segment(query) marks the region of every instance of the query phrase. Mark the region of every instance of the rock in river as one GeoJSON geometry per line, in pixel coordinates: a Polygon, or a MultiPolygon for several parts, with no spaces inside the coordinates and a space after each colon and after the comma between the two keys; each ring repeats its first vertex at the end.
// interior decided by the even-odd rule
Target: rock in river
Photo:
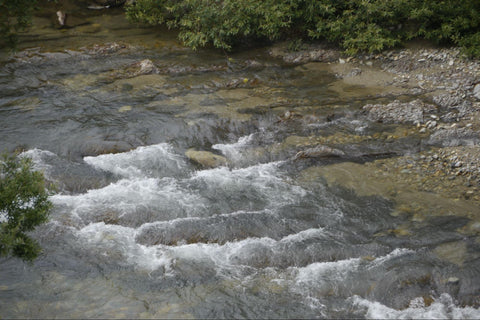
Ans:
{"type": "Polygon", "coordinates": [[[199,151],[194,149],[190,149],[186,151],[185,156],[194,162],[200,165],[205,168],[213,168],[221,166],[225,166],[227,164],[227,160],[225,157],[206,151],[199,151]]]}
{"type": "Polygon", "coordinates": [[[296,160],[304,158],[316,158],[337,157],[344,156],[345,154],[343,151],[325,146],[321,145],[319,145],[312,148],[309,148],[305,150],[299,152],[295,155],[294,160],[296,160]]]}

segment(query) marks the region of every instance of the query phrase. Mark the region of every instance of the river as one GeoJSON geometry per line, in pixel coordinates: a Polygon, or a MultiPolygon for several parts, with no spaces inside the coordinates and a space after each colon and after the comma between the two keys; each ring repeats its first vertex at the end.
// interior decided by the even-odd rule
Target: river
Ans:
{"type": "MultiPolygon", "coordinates": [[[[3,53],[0,69],[0,150],[21,150],[23,156],[31,157],[58,191],[50,197],[54,205],[50,220],[32,234],[45,251],[32,265],[13,258],[0,258],[0,318],[479,318],[480,263],[478,238],[458,231],[471,220],[456,215],[458,203],[442,207],[452,214],[424,216],[420,222],[408,214],[397,214],[402,204],[380,192],[363,192],[376,183],[360,175],[364,164],[387,157],[400,156],[426,148],[422,136],[415,134],[392,138],[407,127],[370,122],[359,109],[368,103],[394,100],[388,95],[376,96],[360,85],[343,85],[339,91],[338,78],[328,63],[288,64],[267,54],[265,47],[230,54],[208,49],[194,52],[181,46],[170,31],[129,26],[121,14],[96,14],[85,19],[91,24],[58,31],[47,18],[36,18],[37,29],[21,36],[18,52],[14,56],[3,53]],[[223,165],[210,167],[186,156],[188,150],[205,151],[208,156],[224,160],[223,165]],[[336,149],[326,156],[301,156],[297,153],[320,144],[336,149]],[[336,180],[359,178],[366,188],[331,182],[336,180]]],[[[423,205],[434,208],[433,201],[423,205]]]]}

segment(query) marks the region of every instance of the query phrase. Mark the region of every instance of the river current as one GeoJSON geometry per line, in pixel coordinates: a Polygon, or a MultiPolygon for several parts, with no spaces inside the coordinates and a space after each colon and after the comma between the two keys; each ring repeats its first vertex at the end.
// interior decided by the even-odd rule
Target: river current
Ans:
{"type": "Polygon", "coordinates": [[[479,242],[456,231],[469,221],[454,216],[432,217],[405,235],[388,231],[412,222],[408,216],[394,214],[396,203],[379,195],[364,195],[343,186],[329,184],[316,169],[344,162],[362,163],[393,154],[406,154],[422,145],[421,138],[361,142],[361,137],[396,128],[370,122],[357,110],[369,101],[388,101],[389,97],[376,98],[355,85],[335,91],[337,78],[325,62],[292,66],[269,56],[264,49],[248,50],[229,55],[213,50],[193,52],[180,46],[171,34],[129,26],[115,30],[123,17],[92,17],[104,30],[82,37],[71,30],[62,40],[50,36],[59,31],[45,27],[39,37],[25,38],[19,51],[0,63],[0,149],[22,151],[21,155],[32,158],[36,167],[58,191],[49,198],[55,204],[49,221],[31,234],[42,245],[43,253],[32,265],[13,258],[0,258],[0,318],[437,318],[479,318],[478,299],[480,284],[479,242]],[[344,135],[359,137],[359,143],[337,143],[345,156],[300,159],[295,155],[310,145],[304,141],[344,135]],[[226,158],[226,163],[217,167],[205,167],[184,155],[191,148],[226,158]],[[141,70],[138,63],[147,59],[155,66],[154,72],[141,70]]]}

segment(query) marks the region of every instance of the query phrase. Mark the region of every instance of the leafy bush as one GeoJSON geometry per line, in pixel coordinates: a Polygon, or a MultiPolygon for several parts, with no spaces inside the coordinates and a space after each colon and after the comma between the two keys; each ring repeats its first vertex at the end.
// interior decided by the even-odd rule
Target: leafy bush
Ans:
{"type": "Polygon", "coordinates": [[[465,0],[460,2],[455,0],[432,1],[428,0],[249,0],[137,0],[135,4],[126,7],[127,16],[131,21],[153,24],[163,24],[179,30],[179,38],[187,45],[194,48],[210,45],[228,50],[240,42],[250,39],[263,39],[274,40],[279,38],[324,39],[339,45],[352,55],[358,52],[375,52],[399,45],[408,39],[419,38],[431,39],[441,44],[451,44],[463,46],[469,55],[479,56],[480,0],[465,0]]]}
{"type": "Polygon", "coordinates": [[[30,24],[33,11],[38,0],[0,0],[0,46],[8,46],[13,47],[17,41],[17,32],[25,30],[30,24]]]}
{"type": "Polygon", "coordinates": [[[12,255],[23,259],[27,261],[31,261],[37,257],[41,250],[37,242],[29,237],[26,233],[33,230],[37,226],[47,221],[52,205],[48,199],[48,195],[45,185],[43,174],[37,171],[33,171],[31,160],[27,158],[16,158],[13,156],[3,155],[3,159],[0,163],[0,256],[5,256],[12,255]]]}
{"type": "Polygon", "coordinates": [[[229,50],[239,40],[262,38],[275,39],[279,37],[290,24],[290,17],[285,14],[290,8],[288,3],[276,0],[225,0],[221,1],[187,0],[180,1],[172,0],[141,0],[131,6],[127,6],[126,12],[129,19],[136,22],[143,22],[151,24],[163,24],[180,30],[179,37],[185,44],[193,48],[203,47],[211,43],[216,47],[229,50]]]}

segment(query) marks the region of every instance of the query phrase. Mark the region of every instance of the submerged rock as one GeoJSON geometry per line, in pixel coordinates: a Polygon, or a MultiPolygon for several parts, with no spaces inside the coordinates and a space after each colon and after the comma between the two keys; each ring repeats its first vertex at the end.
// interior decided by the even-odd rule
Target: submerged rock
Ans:
{"type": "Polygon", "coordinates": [[[96,156],[104,154],[112,154],[124,152],[128,151],[132,149],[132,145],[124,141],[86,141],[77,148],[81,156],[96,156]]]}
{"type": "Polygon", "coordinates": [[[437,257],[441,259],[457,265],[462,268],[467,256],[467,244],[463,241],[456,241],[458,242],[453,242],[442,244],[435,248],[434,252],[437,257]]]}
{"type": "Polygon", "coordinates": [[[227,165],[227,160],[225,157],[206,151],[199,151],[194,149],[190,149],[185,152],[185,156],[193,162],[198,164],[205,168],[213,168],[227,165]]]}
{"type": "Polygon", "coordinates": [[[118,42],[114,42],[112,43],[108,43],[96,44],[90,47],[83,48],[83,53],[94,56],[102,56],[114,54],[130,50],[132,48],[130,45],[117,43],[118,42]]]}
{"type": "Polygon", "coordinates": [[[119,79],[132,78],[144,75],[157,74],[160,72],[153,62],[149,59],[145,59],[138,62],[131,64],[123,69],[116,70],[110,73],[107,77],[115,78],[119,79]]]}
{"type": "Polygon", "coordinates": [[[148,59],[145,59],[141,61],[134,64],[130,66],[132,73],[133,76],[143,75],[145,74],[158,73],[158,69],[157,68],[152,61],[148,59]]]}
{"type": "Polygon", "coordinates": [[[144,75],[141,75],[130,78],[118,80],[104,87],[105,89],[110,90],[125,92],[129,91],[134,92],[144,92],[150,90],[158,90],[164,87],[166,81],[165,77],[160,75],[154,74],[148,74],[144,75]]]}
{"type": "Polygon", "coordinates": [[[343,151],[326,146],[322,145],[319,145],[312,148],[309,148],[305,150],[299,152],[295,155],[294,160],[296,160],[304,158],[315,158],[336,157],[340,157],[346,155],[343,151]]]}
{"type": "Polygon", "coordinates": [[[281,43],[276,45],[268,51],[270,55],[275,58],[281,58],[284,62],[291,63],[303,63],[315,61],[322,62],[332,62],[338,60],[340,55],[338,50],[326,47],[325,45],[311,45],[307,48],[303,50],[293,51],[289,48],[288,43],[281,43]]]}

